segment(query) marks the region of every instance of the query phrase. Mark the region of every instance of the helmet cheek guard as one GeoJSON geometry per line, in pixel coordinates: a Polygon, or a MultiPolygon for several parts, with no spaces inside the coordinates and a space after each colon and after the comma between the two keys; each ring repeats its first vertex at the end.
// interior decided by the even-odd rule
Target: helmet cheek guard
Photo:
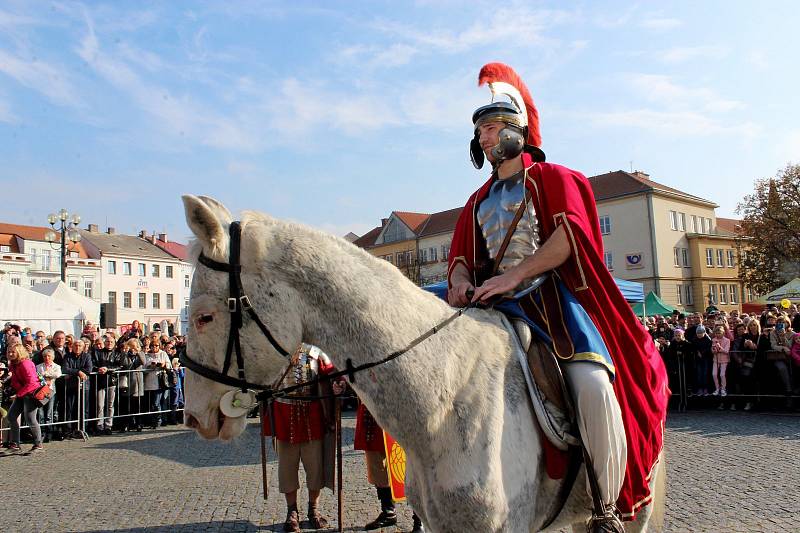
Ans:
{"type": "Polygon", "coordinates": [[[499,139],[497,144],[491,149],[491,153],[495,160],[495,165],[505,160],[513,159],[522,153],[525,144],[523,133],[517,128],[509,125],[502,129],[498,135],[499,139]]]}
{"type": "Polygon", "coordinates": [[[470,143],[470,157],[473,165],[476,169],[480,169],[484,166],[485,156],[479,142],[479,136],[476,131],[475,135],[470,143]]]}

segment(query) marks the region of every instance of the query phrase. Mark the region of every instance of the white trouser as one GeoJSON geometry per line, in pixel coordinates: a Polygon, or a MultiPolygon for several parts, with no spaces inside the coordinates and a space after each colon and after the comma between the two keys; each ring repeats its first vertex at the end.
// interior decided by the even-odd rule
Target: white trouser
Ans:
{"type": "MultiPolygon", "coordinates": [[[[624,427],[620,409],[613,388],[608,371],[600,364],[584,361],[576,361],[560,365],[572,394],[572,399],[575,406],[580,435],[592,461],[604,503],[610,504],[616,501],[624,479],[627,457],[627,447],[624,427]]],[[[587,482],[587,490],[591,497],[591,489],[587,482]]]]}

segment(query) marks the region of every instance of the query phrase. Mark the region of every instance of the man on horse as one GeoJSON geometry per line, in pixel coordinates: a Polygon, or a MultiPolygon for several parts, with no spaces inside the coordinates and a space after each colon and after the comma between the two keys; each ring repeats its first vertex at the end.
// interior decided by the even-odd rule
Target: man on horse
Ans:
{"type": "Polygon", "coordinates": [[[464,306],[471,300],[485,302],[503,300],[496,307],[527,322],[535,334],[547,344],[558,359],[573,399],[581,439],[589,460],[586,473],[593,473],[604,513],[595,512],[590,527],[598,531],[623,529],[619,518],[632,520],[639,508],[650,501],[649,477],[662,449],[664,423],[669,393],[663,363],[649,335],[644,331],[618,289],[603,260],[603,245],[591,186],[583,174],[545,161],[536,109],[525,84],[509,66],[493,62],[480,69],[479,86],[487,82],[494,96],[492,103],[479,108],[473,113],[474,135],[469,148],[474,166],[480,169],[487,158],[494,168],[488,181],[469,198],[457,224],[448,259],[448,300],[451,305],[464,306]]]}

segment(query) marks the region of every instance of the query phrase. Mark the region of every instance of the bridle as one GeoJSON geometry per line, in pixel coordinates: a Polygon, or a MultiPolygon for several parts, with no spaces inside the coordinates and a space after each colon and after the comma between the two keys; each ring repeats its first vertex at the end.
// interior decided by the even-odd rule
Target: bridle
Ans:
{"type": "Polygon", "coordinates": [[[180,355],[181,364],[197,374],[215,382],[239,388],[242,393],[248,393],[248,389],[266,391],[271,387],[246,381],[244,361],[241,348],[240,332],[243,327],[245,315],[254,321],[272,346],[278,353],[287,358],[291,355],[277,340],[252,307],[249,297],[245,294],[241,278],[241,264],[240,260],[241,242],[241,221],[235,221],[230,224],[229,232],[230,238],[229,263],[222,263],[208,257],[201,253],[198,259],[201,264],[213,270],[229,273],[229,294],[227,304],[230,315],[230,326],[224,363],[221,372],[201,364],[191,359],[184,350],[180,355]],[[229,373],[234,353],[236,357],[237,377],[231,377],[229,373]]]}

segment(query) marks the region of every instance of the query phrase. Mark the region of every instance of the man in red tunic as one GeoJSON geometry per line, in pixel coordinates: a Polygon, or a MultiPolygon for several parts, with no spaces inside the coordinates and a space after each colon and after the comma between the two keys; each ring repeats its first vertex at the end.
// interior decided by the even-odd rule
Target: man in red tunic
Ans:
{"type": "Polygon", "coordinates": [[[498,308],[526,321],[540,338],[548,343],[560,362],[573,397],[581,437],[589,456],[607,514],[593,517],[593,528],[623,529],[617,517],[632,520],[639,508],[651,501],[649,478],[662,450],[664,424],[669,393],[664,365],[648,333],[642,328],[604,264],[602,240],[591,186],[582,174],[562,166],[546,163],[539,132],[538,114],[525,84],[509,66],[493,62],[482,67],[478,85],[488,83],[494,97],[502,98],[476,110],[473,117],[475,135],[471,144],[471,156],[477,169],[487,158],[494,167],[489,180],[468,199],[457,224],[448,259],[448,301],[455,306],[465,306],[473,289],[473,300],[487,301],[506,297],[498,308]]]}
{"type": "MultiPolygon", "coordinates": [[[[264,425],[265,434],[271,435],[271,425],[274,425],[274,436],[277,441],[279,491],[285,495],[287,506],[287,515],[283,531],[292,532],[301,532],[297,501],[297,492],[299,488],[298,470],[301,460],[306,473],[306,482],[309,494],[308,518],[313,529],[327,528],[327,521],[318,511],[318,500],[323,487],[333,488],[334,447],[330,445],[333,416],[332,407],[321,400],[292,399],[292,395],[276,399],[273,405],[273,423],[264,425]]],[[[281,380],[280,388],[314,380],[319,375],[325,375],[336,370],[329,359],[319,348],[303,343],[293,355],[291,364],[281,380]]],[[[296,396],[330,395],[332,387],[328,383],[315,387],[309,386],[292,393],[296,396]]]]}

